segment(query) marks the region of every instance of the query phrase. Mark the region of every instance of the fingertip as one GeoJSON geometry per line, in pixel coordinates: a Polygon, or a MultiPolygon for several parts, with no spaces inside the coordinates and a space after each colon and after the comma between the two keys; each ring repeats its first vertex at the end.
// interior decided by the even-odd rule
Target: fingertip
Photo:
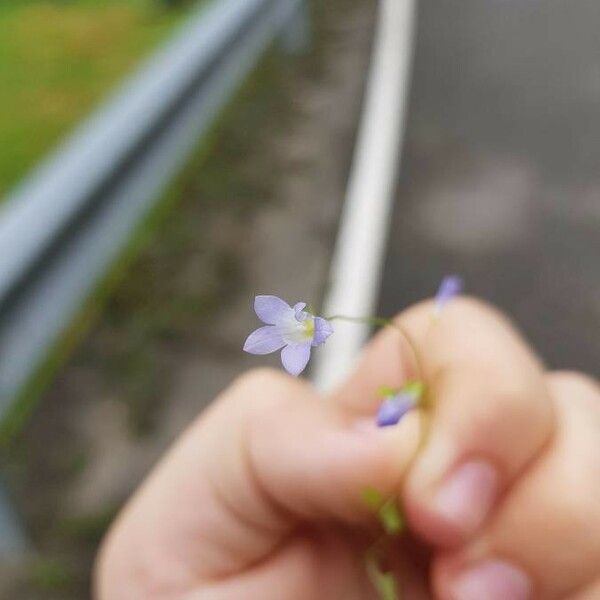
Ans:
{"type": "Polygon", "coordinates": [[[449,471],[448,475],[435,485],[425,489],[407,487],[405,503],[412,527],[423,537],[437,546],[450,548],[463,544],[479,530],[496,503],[499,492],[500,476],[498,470],[486,459],[475,457],[466,460],[449,471]]]}
{"type": "Polygon", "coordinates": [[[432,584],[438,600],[531,600],[534,596],[535,586],[532,577],[521,566],[501,556],[474,556],[460,552],[443,554],[435,558],[432,569],[432,584]]]}

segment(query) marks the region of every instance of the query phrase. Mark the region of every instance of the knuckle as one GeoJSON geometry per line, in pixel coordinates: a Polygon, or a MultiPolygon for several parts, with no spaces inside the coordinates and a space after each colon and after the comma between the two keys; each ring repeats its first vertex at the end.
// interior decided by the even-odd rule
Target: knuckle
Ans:
{"type": "Polygon", "coordinates": [[[259,394],[274,387],[279,387],[285,383],[289,383],[289,378],[278,370],[266,367],[260,367],[248,371],[237,377],[232,384],[231,388],[236,391],[242,391],[248,394],[259,394]]]}
{"type": "Polygon", "coordinates": [[[245,419],[248,413],[256,410],[265,405],[271,404],[273,399],[281,395],[277,390],[283,390],[288,378],[274,369],[262,367],[247,371],[238,376],[218,398],[215,404],[214,413],[227,416],[235,413],[239,417],[243,414],[245,419]]]}
{"type": "Polygon", "coordinates": [[[435,383],[442,392],[434,404],[433,429],[453,438],[461,448],[472,449],[489,454],[508,472],[513,472],[543,447],[555,430],[555,410],[543,386],[528,381],[498,381],[491,388],[489,382],[497,378],[494,373],[485,370],[473,371],[469,364],[462,364],[439,372],[435,383]]]}
{"type": "Polygon", "coordinates": [[[479,312],[477,313],[485,312],[489,313],[500,314],[500,311],[492,304],[478,297],[467,295],[461,295],[452,301],[453,305],[460,307],[461,310],[465,312],[479,312]]]}
{"type": "Polygon", "coordinates": [[[454,311],[455,318],[462,323],[475,323],[483,330],[490,330],[489,327],[494,327],[496,334],[501,331],[508,331],[517,339],[521,337],[515,324],[509,316],[497,306],[483,299],[473,296],[461,296],[453,300],[448,309],[454,311]]]}
{"type": "Polygon", "coordinates": [[[534,380],[517,379],[513,380],[499,380],[495,371],[482,367],[475,371],[470,363],[458,363],[437,372],[436,386],[444,388],[443,410],[453,413],[457,413],[464,419],[481,419],[496,427],[499,420],[507,420],[511,425],[518,421],[522,421],[528,424],[546,421],[552,414],[552,407],[545,387],[534,380]]]}
{"type": "Polygon", "coordinates": [[[305,382],[285,374],[278,370],[269,368],[257,368],[242,374],[233,382],[226,395],[230,404],[232,403],[237,411],[241,410],[248,419],[257,420],[266,420],[274,412],[280,412],[283,405],[288,406],[296,403],[297,398],[306,398],[310,396],[309,385],[305,382]]]}
{"type": "Polygon", "coordinates": [[[550,384],[562,390],[572,392],[582,392],[588,394],[592,394],[596,396],[600,396],[600,382],[590,375],[576,371],[564,370],[551,372],[546,376],[550,384]]]}
{"type": "MultiPolygon", "coordinates": [[[[491,304],[474,296],[461,295],[452,299],[448,307],[448,311],[451,308],[454,312],[459,313],[463,316],[468,317],[469,315],[485,313],[499,315],[501,314],[499,310],[491,304]]],[[[430,314],[434,309],[435,305],[435,299],[428,298],[410,306],[396,315],[395,320],[400,321],[406,318],[410,319],[424,313],[430,314]]]]}

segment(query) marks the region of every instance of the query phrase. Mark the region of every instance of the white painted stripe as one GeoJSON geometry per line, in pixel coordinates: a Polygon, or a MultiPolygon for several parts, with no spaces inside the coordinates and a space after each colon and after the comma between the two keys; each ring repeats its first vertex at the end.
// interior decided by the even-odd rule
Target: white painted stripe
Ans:
{"type": "MultiPolygon", "coordinates": [[[[415,0],[381,0],[362,121],[360,125],[344,206],[330,273],[329,289],[324,302],[323,315],[343,314],[350,316],[372,315],[376,306],[386,248],[396,177],[399,168],[412,59],[415,0]]],[[[313,380],[318,389],[329,390],[349,372],[369,333],[369,326],[335,321],[335,333],[315,355],[313,380]]]]}

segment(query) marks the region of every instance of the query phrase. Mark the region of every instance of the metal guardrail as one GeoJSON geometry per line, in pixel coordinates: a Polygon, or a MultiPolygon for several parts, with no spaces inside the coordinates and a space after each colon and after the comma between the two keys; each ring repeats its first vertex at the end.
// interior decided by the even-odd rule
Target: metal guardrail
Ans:
{"type": "MultiPolygon", "coordinates": [[[[4,417],[82,305],[126,245],[134,231],[183,164],[268,44],[277,36],[283,36],[285,49],[297,51],[307,42],[308,20],[304,0],[219,0],[193,14],[176,38],[159,52],[61,146],[0,208],[0,419],[4,417]]],[[[26,538],[0,488],[0,558],[22,554],[27,547],[26,538]]]]}
{"type": "Polygon", "coordinates": [[[126,244],[132,232],[178,170],[228,99],[274,36],[287,32],[288,46],[299,46],[305,34],[306,24],[302,0],[219,0],[191,17],[177,38],[151,58],[145,67],[77,131],[56,153],[7,200],[0,212],[0,420],[91,291],[126,244]]]}

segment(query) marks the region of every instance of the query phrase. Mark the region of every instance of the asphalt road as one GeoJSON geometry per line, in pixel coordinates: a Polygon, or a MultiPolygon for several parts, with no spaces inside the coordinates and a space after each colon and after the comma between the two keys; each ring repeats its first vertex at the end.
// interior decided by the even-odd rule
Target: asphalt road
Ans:
{"type": "Polygon", "coordinates": [[[443,273],[456,272],[464,276],[468,291],[492,301],[510,313],[552,368],[574,368],[600,375],[600,35],[600,4],[595,0],[463,0],[459,2],[420,1],[413,79],[403,161],[380,302],[380,314],[391,314],[412,301],[431,294],[443,273]]]}

